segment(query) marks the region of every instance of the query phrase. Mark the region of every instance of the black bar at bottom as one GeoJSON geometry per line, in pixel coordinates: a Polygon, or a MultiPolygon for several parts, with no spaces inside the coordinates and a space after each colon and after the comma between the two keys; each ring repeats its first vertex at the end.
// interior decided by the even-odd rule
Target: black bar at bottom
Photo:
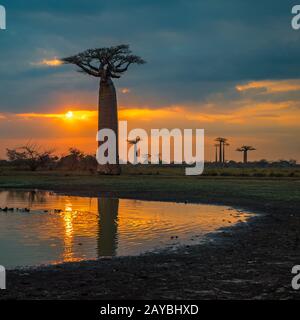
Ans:
{"type": "Polygon", "coordinates": [[[4,320],[4,315],[10,318],[23,319],[42,319],[51,317],[52,320],[66,318],[71,319],[137,319],[143,317],[151,319],[159,319],[163,317],[171,319],[182,319],[186,318],[203,319],[210,317],[219,317],[230,316],[230,319],[237,319],[242,320],[244,316],[257,317],[264,311],[269,317],[273,314],[277,316],[281,315],[286,315],[286,312],[297,311],[299,304],[295,301],[210,301],[0,301],[0,311],[4,320]]]}

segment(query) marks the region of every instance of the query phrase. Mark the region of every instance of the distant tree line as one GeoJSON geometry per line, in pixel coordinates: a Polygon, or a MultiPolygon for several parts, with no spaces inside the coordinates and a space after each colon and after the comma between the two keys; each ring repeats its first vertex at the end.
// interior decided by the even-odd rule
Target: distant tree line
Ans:
{"type": "MultiPolygon", "coordinates": [[[[262,160],[247,162],[247,163],[231,160],[224,163],[205,161],[205,168],[208,169],[234,168],[268,168],[300,168],[300,164],[298,164],[296,160],[292,159],[291,160],[287,160],[269,161],[265,159],[260,159],[262,160]]],[[[170,165],[162,165],[165,166],[174,167],[189,166],[189,164],[175,164],[171,163],[170,165]]]]}
{"type": "MultiPolygon", "coordinates": [[[[92,173],[96,172],[98,164],[95,155],[88,155],[76,148],[69,148],[68,153],[59,157],[54,154],[54,150],[43,150],[36,144],[30,143],[24,146],[12,149],[7,149],[7,160],[0,160],[0,167],[11,167],[20,170],[28,170],[32,171],[41,170],[56,170],[79,171],[89,171],[92,173]]],[[[222,162],[217,161],[213,162],[205,162],[205,169],[224,168],[299,168],[300,166],[295,159],[287,160],[270,161],[263,159],[258,161],[246,162],[245,161],[237,162],[232,160],[224,162],[222,157],[222,162]]],[[[160,165],[156,165],[154,166],[174,167],[189,166],[184,163],[182,165],[172,164],[167,165],[160,161],[160,165]]],[[[145,155],[145,158],[149,159],[149,155],[145,155]]]]}
{"type": "Polygon", "coordinates": [[[42,150],[38,145],[34,144],[27,144],[27,145],[13,149],[7,149],[7,160],[1,160],[0,165],[5,166],[9,166],[24,170],[36,171],[37,170],[70,170],[95,171],[97,167],[97,161],[95,155],[88,155],[81,151],[75,148],[70,148],[67,154],[60,157],[54,155],[54,150],[42,150]]]}
{"type": "Polygon", "coordinates": [[[227,163],[206,162],[205,165],[208,168],[239,168],[291,168],[300,167],[296,160],[293,159],[287,160],[269,161],[265,159],[260,159],[262,160],[247,162],[239,162],[231,160],[226,162],[227,163]]]}

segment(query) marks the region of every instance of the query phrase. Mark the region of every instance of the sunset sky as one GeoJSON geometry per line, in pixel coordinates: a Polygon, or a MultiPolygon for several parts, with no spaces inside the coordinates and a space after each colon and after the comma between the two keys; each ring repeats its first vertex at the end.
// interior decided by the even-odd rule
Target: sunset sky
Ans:
{"type": "Polygon", "coordinates": [[[90,153],[96,153],[97,108],[98,84],[97,79],[76,72],[74,67],[59,64],[59,58],[75,54],[88,48],[102,47],[129,43],[133,51],[147,61],[146,65],[134,66],[117,82],[120,120],[128,120],[130,128],[204,128],[206,132],[206,160],[214,160],[214,138],[220,136],[228,137],[230,145],[227,155],[230,159],[241,160],[241,154],[234,150],[243,144],[256,146],[257,151],[251,153],[250,159],[300,159],[300,32],[291,28],[291,10],[295,2],[288,0],[266,0],[247,2],[236,0],[169,0],[109,0],[66,0],[62,1],[18,0],[1,0],[7,11],[7,30],[0,33],[0,158],[5,158],[5,148],[19,146],[29,141],[34,141],[47,149],[55,148],[57,154],[64,154],[69,147],[76,147],[90,153]]]}

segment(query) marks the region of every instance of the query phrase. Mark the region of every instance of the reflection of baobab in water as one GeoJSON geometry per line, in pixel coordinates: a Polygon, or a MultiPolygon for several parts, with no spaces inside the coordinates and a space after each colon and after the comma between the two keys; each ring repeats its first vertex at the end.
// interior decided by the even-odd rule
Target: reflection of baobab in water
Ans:
{"type": "MultiPolygon", "coordinates": [[[[98,130],[105,129],[110,129],[114,131],[116,139],[116,155],[117,163],[115,164],[98,165],[98,172],[102,174],[120,174],[119,158],[118,129],[118,122],[117,99],[115,87],[112,79],[118,79],[127,71],[130,65],[135,64],[143,64],[146,62],[138,56],[132,54],[128,45],[121,45],[108,48],[90,49],[85,51],[74,56],[62,59],[65,63],[73,64],[79,67],[81,72],[95,77],[100,78],[99,101],[99,109],[98,130]]],[[[105,141],[98,142],[100,147],[105,141]]]]}
{"type": "Polygon", "coordinates": [[[98,201],[99,223],[98,246],[98,257],[109,256],[115,256],[117,252],[118,240],[118,217],[119,203],[119,199],[105,198],[99,198],[98,201]]]}

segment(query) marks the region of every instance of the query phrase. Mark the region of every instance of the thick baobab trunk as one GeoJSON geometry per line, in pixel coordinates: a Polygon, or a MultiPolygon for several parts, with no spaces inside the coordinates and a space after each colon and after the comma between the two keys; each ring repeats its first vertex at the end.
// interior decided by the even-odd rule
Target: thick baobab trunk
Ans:
{"type": "MultiPolygon", "coordinates": [[[[116,146],[117,164],[112,164],[98,165],[98,174],[119,175],[121,171],[119,163],[119,158],[118,127],[118,119],[117,100],[116,91],[113,83],[111,79],[106,80],[101,80],[100,84],[99,95],[99,100],[98,123],[98,130],[105,129],[111,129],[115,132],[116,136],[116,146]]],[[[99,142],[100,146],[103,142],[99,142]]]]}
{"type": "Polygon", "coordinates": [[[247,151],[244,151],[244,163],[247,163],[247,151]]]}

